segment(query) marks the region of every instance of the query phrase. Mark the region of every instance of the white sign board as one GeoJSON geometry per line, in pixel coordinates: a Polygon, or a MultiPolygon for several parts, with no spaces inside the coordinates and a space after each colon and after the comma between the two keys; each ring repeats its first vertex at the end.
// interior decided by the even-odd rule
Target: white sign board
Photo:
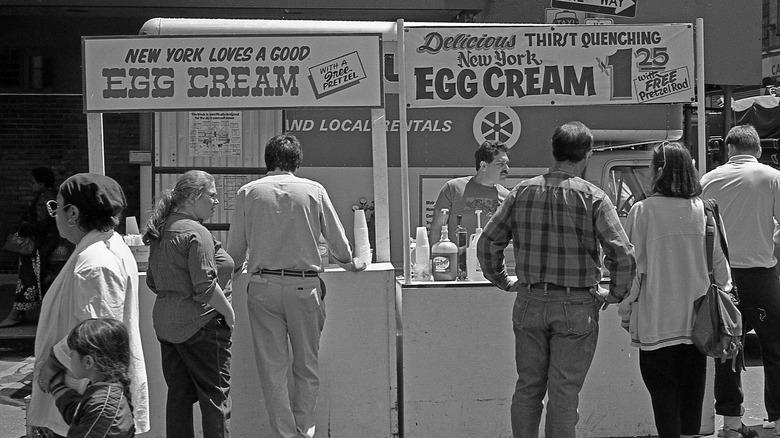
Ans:
{"type": "Polygon", "coordinates": [[[405,76],[407,100],[409,107],[587,105],[606,104],[669,103],[689,103],[695,100],[694,85],[695,80],[693,26],[689,24],[659,24],[655,25],[540,25],[493,27],[409,27],[405,38],[406,67],[405,76]]]}
{"type": "Polygon", "coordinates": [[[762,60],[762,78],[780,78],[780,55],[773,55],[775,56],[764,57],[762,60]]]}
{"type": "Polygon", "coordinates": [[[383,107],[381,39],[380,34],[319,35],[261,35],[171,36],[150,36],[115,38],[82,37],[85,112],[244,109],[303,107],[383,107]]]}

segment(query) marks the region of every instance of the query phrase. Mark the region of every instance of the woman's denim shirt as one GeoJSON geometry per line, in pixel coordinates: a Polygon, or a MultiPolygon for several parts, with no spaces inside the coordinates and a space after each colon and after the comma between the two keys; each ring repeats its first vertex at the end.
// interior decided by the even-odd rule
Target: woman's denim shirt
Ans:
{"type": "MultiPolygon", "coordinates": [[[[165,341],[176,343],[184,342],[188,339],[213,318],[219,316],[215,308],[208,303],[218,282],[224,289],[232,273],[234,264],[232,259],[209,231],[194,217],[180,213],[172,213],[162,228],[161,238],[150,245],[150,254],[147,275],[147,284],[157,296],[153,311],[153,323],[158,338],[165,341]]],[[[230,292],[228,287],[224,292],[229,300],[230,292]]]]}

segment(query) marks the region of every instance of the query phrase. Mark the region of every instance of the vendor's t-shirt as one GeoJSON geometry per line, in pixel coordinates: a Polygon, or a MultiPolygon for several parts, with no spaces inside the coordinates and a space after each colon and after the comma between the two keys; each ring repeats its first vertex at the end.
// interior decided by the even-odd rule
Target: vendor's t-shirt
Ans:
{"type": "MultiPolygon", "coordinates": [[[[442,208],[450,209],[448,224],[449,239],[454,241],[455,232],[457,228],[457,215],[462,215],[461,225],[465,227],[470,235],[475,232],[477,221],[475,211],[482,210],[480,223],[483,228],[501,204],[510,191],[499,184],[492,186],[481,185],[473,181],[473,176],[454,178],[443,185],[434,206],[434,216],[440,213],[442,208]]],[[[431,244],[439,240],[441,232],[440,230],[431,230],[431,244]]]]}

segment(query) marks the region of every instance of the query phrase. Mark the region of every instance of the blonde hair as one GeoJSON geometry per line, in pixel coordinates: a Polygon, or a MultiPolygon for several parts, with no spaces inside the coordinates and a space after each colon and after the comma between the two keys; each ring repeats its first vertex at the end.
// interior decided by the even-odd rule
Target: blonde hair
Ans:
{"type": "Polygon", "coordinates": [[[151,213],[144,232],[143,240],[147,244],[160,239],[163,227],[169,216],[173,212],[175,208],[183,204],[189,199],[197,199],[201,196],[208,186],[214,182],[214,177],[210,174],[206,172],[198,170],[190,170],[181,175],[178,179],[173,189],[164,191],[160,197],[151,213]]]}

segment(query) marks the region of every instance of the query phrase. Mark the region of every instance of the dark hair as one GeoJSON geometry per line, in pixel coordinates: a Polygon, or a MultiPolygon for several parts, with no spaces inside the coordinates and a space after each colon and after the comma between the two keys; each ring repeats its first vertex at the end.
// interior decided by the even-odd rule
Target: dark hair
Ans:
{"type": "Polygon", "coordinates": [[[586,158],[588,152],[592,149],[593,143],[593,137],[589,127],[578,121],[573,121],[564,124],[556,128],[552,137],[552,141],[553,155],[556,161],[564,161],[579,162],[586,158]]]}
{"type": "Polygon", "coordinates": [[[53,171],[47,167],[36,167],[31,170],[31,174],[34,180],[38,183],[43,185],[47,188],[53,188],[54,186],[55,177],[53,171]]]}
{"type": "Polygon", "coordinates": [[[188,199],[197,199],[201,197],[209,184],[214,183],[214,177],[210,174],[206,172],[198,170],[190,170],[181,175],[178,179],[173,189],[164,191],[151,213],[144,232],[143,240],[147,244],[160,239],[163,225],[173,210],[178,206],[182,204],[188,199]]]}
{"type": "Polygon", "coordinates": [[[505,144],[497,141],[484,141],[474,153],[476,170],[480,170],[480,164],[483,160],[487,163],[491,163],[496,155],[502,152],[508,153],[508,149],[505,144]]]}
{"type": "Polygon", "coordinates": [[[266,145],[265,154],[265,160],[267,169],[271,170],[280,169],[280,170],[293,172],[299,167],[302,161],[302,152],[300,143],[296,136],[289,134],[282,134],[271,138],[266,145]]]}
{"type": "Polygon", "coordinates": [[[728,145],[732,145],[735,151],[743,153],[756,154],[761,151],[760,144],[760,138],[755,128],[751,125],[738,125],[730,129],[726,137],[725,142],[728,145]]]}
{"type": "Polygon", "coordinates": [[[697,172],[693,165],[691,155],[687,149],[678,143],[671,143],[665,142],[654,148],[651,164],[653,173],[652,190],[667,197],[691,198],[700,195],[702,191],[697,172]]]}
{"type": "Polygon", "coordinates": [[[130,364],[129,335],[125,326],[121,321],[111,318],[93,318],[82,321],[72,329],[67,338],[68,347],[83,356],[89,355],[94,359],[96,371],[104,375],[108,382],[113,382],[122,384],[125,396],[132,410],[132,402],[130,390],[129,368],[130,364]]]}
{"type": "Polygon", "coordinates": [[[126,198],[120,185],[113,179],[105,175],[82,173],[71,176],[62,183],[59,188],[59,194],[63,197],[64,203],[76,206],[79,210],[78,226],[88,231],[94,230],[105,231],[113,230],[119,224],[124,210],[127,206],[126,198]]]}

